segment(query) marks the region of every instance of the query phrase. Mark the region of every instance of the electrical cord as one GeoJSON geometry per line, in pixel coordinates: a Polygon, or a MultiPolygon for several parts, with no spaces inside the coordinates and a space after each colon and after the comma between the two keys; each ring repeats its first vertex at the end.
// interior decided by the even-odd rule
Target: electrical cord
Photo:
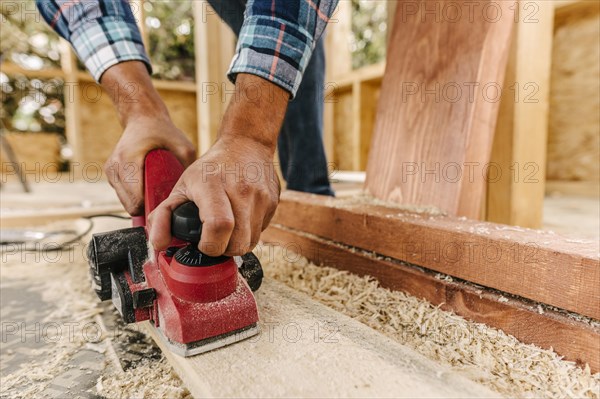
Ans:
{"type": "MultiPolygon", "coordinates": [[[[115,218],[125,220],[130,220],[131,217],[114,214],[96,214],[82,217],[83,219],[87,219],[89,223],[84,232],[78,233],[74,230],[58,230],[47,232],[44,238],[57,235],[66,234],[74,234],[74,237],[57,246],[49,246],[41,248],[39,244],[43,243],[43,239],[29,241],[25,243],[26,245],[18,249],[33,252],[59,251],[67,249],[74,244],[79,241],[92,231],[94,224],[93,219],[103,217],[115,218]],[[32,244],[31,248],[28,244],[32,244]]],[[[0,244],[0,253],[4,253],[9,249],[13,250],[10,244],[25,244],[23,242],[4,242],[0,244]]]]}

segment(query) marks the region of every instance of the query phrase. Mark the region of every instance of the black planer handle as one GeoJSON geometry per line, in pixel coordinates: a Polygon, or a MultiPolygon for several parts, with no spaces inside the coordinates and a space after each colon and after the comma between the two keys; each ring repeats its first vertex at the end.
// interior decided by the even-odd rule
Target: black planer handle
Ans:
{"type": "Polygon", "coordinates": [[[177,207],[172,214],[171,227],[171,232],[174,237],[196,245],[200,242],[202,230],[202,223],[199,216],[199,210],[197,206],[194,202],[189,201],[177,207]]]}
{"type": "MultiPolygon", "coordinates": [[[[199,209],[196,204],[190,201],[179,206],[173,211],[171,223],[171,232],[174,237],[190,243],[190,245],[184,249],[179,251],[175,256],[178,261],[183,264],[196,265],[211,265],[222,262],[224,257],[211,258],[198,251],[196,247],[200,241],[202,230],[202,223],[199,216],[199,209]]],[[[238,265],[239,271],[248,283],[252,291],[256,291],[260,286],[263,278],[263,273],[261,264],[258,258],[251,252],[241,256],[241,261],[238,265]]]]}

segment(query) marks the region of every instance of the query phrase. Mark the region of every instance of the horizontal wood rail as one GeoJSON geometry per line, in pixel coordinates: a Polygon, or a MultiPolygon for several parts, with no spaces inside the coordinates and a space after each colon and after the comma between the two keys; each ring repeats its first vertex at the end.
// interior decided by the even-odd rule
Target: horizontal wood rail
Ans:
{"type": "Polygon", "coordinates": [[[600,320],[600,265],[597,244],[590,240],[570,240],[556,234],[485,222],[480,222],[459,218],[415,213],[396,207],[385,207],[344,199],[338,199],[289,191],[282,194],[281,201],[272,223],[420,266],[474,283],[600,320]]]}

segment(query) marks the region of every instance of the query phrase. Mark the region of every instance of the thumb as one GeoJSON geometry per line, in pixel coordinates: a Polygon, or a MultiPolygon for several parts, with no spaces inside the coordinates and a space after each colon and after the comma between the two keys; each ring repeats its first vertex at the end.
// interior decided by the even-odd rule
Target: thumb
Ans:
{"type": "Polygon", "coordinates": [[[193,144],[187,140],[187,137],[185,142],[174,145],[170,149],[178,160],[182,163],[182,165],[186,168],[193,163],[196,159],[196,151],[193,144]]]}
{"type": "Polygon", "coordinates": [[[172,193],[168,198],[163,201],[160,205],[151,212],[148,219],[149,239],[153,246],[157,250],[164,250],[169,246],[172,240],[171,231],[171,220],[173,211],[180,205],[190,200],[180,193],[172,193]]]}

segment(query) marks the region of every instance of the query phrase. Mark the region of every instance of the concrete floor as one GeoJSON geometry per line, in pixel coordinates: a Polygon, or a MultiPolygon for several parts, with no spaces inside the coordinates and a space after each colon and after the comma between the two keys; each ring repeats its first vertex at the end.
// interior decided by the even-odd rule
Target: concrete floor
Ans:
{"type": "MultiPolygon", "coordinates": [[[[162,355],[151,339],[145,336],[138,325],[125,325],[110,301],[100,303],[90,287],[87,277],[88,269],[83,255],[84,247],[76,246],[72,252],[64,251],[59,253],[37,252],[27,249],[16,251],[11,247],[0,248],[2,263],[0,267],[0,313],[2,320],[0,343],[0,380],[11,388],[0,387],[0,398],[40,397],[37,386],[43,386],[43,397],[54,398],[99,398],[96,387],[99,377],[106,378],[135,366],[144,359],[160,359],[162,355]],[[103,338],[99,342],[94,339],[95,333],[105,331],[103,338]],[[15,377],[26,375],[14,384],[15,377]]],[[[92,232],[106,231],[108,226],[126,227],[129,222],[108,218],[97,218],[92,232]]],[[[78,223],[74,230],[84,231],[87,223],[78,223]]],[[[63,242],[59,236],[55,242],[63,242]]]]}

